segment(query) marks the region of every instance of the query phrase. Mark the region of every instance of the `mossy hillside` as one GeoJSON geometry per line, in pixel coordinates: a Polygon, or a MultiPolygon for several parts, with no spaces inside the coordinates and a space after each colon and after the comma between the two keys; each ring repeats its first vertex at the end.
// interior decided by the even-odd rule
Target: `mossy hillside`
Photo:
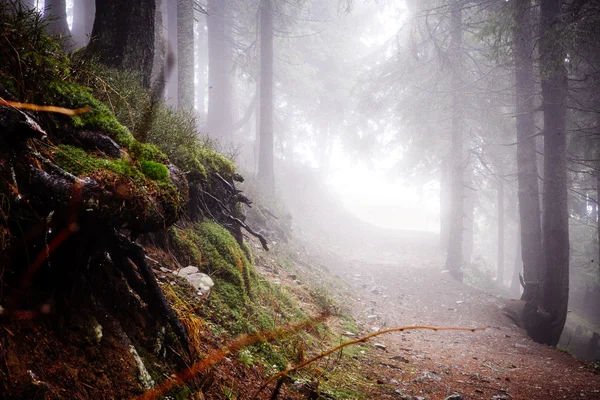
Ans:
{"type": "MultiPolygon", "coordinates": [[[[115,69],[91,63],[92,73],[83,72],[76,75],[80,82],[90,86],[95,97],[110,105],[118,121],[130,130],[136,138],[152,143],[163,153],[167,155],[169,160],[180,169],[186,172],[190,181],[209,181],[209,175],[216,172],[225,177],[231,176],[236,170],[232,161],[218,152],[217,143],[203,136],[199,131],[195,116],[192,112],[181,110],[173,110],[160,101],[153,102],[146,89],[142,87],[140,77],[134,72],[115,69]]],[[[159,162],[164,161],[144,153],[141,158],[159,162]]],[[[137,151],[133,145],[130,150],[136,155],[137,151]]]]}
{"type": "MultiPolygon", "coordinates": [[[[208,321],[213,333],[231,338],[240,334],[254,334],[261,331],[270,330],[287,323],[303,320],[306,316],[288,294],[285,288],[271,283],[260,277],[253,263],[228,231],[214,222],[197,223],[188,229],[170,228],[170,238],[181,265],[191,263],[212,276],[215,284],[208,301],[203,303],[199,311],[201,319],[208,321]]],[[[304,335],[297,335],[271,343],[261,343],[250,347],[239,355],[245,364],[260,363],[271,372],[280,370],[298,358],[298,354],[306,345],[304,335]]]]}
{"type": "MultiPolygon", "coordinates": [[[[167,168],[162,164],[146,161],[135,165],[129,158],[109,159],[95,156],[80,148],[68,145],[58,145],[48,149],[48,153],[55,163],[68,172],[81,177],[90,177],[106,190],[113,193],[115,197],[122,200],[121,206],[112,210],[103,209],[104,215],[108,212],[115,223],[129,221],[132,229],[143,228],[142,232],[152,228],[159,229],[177,220],[181,210],[185,204],[186,194],[181,193],[170,183],[167,168]],[[148,165],[154,169],[148,169],[148,165]]],[[[98,208],[104,207],[99,204],[90,204],[89,206],[98,208]]]]}

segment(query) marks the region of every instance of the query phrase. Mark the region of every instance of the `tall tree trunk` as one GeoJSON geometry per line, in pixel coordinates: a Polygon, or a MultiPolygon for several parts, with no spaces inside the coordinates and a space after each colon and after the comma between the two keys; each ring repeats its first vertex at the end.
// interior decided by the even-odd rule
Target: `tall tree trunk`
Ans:
{"type": "Polygon", "coordinates": [[[60,37],[61,44],[65,50],[70,51],[73,47],[73,43],[67,21],[66,4],[66,0],[46,0],[45,7],[44,17],[46,17],[48,21],[47,29],[50,34],[60,37]]]}
{"type": "Polygon", "coordinates": [[[155,0],[131,0],[127,1],[113,0],[96,0],[96,16],[92,32],[92,36],[88,50],[99,57],[100,61],[107,65],[139,71],[142,83],[146,87],[150,87],[154,49],[154,36],[155,0]]]}
{"type": "Polygon", "coordinates": [[[452,77],[452,101],[451,154],[452,171],[451,186],[449,239],[445,267],[456,280],[462,281],[463,277],[461,266],[463,260],[462,249],[463,227],[463,193],[464,189],[463,168],[463,145],[462,141],[463,117],[463,99],[459,90],[462,84],[460,76],[461,66],[462,26],[462,1],[456,1],[451,6],[451,24],[450,65],[452,77]]]}
{"type": "MultiPolygon", "coordinates": [[[[504,262],[505,242],[504,237],[505,225],[504,220],[505,218],[504,198],[504,183],[500,178],[497,183],[497,282],[504,286],[504,262]]],[[[501,170],[499,175],[502,175],[501,170]]]]}
{"type": "Polygon", "coordinates": [[[260,118],[260,138],[258,171],[257,176],[268,189],[274,189],[273,124],[273,20],[271,0],[262,0],[260,6],[260,118]]]}
{"type": "Polygon", "coordinates": [[[517,155],[518,177],[518,189],[521,247],[524,279],[526,286],[522,296],[522,300],[532,300],[532,293],[536,291],[540,281],[543,263],[542,236],[540,217],[540,207],[535,135],[534,111],[534,69],[532,57],[533,49],[531,18],[531,0],[515,0],[515,20],[514,41],[516,104],[517,155]]]}
{"type": "Polygon", "coordinates": [[[208,105],[206,129],[211,136],[230,142],[232,138],[231,126],[232,122],[232,116],[230,70],[228,31],[226,16],[228,0],[207,0],[207,7],[208,65],[208,105]]]}
{"type": "Polygon", "coordinates": [[[205,122],[205,107],[206,85],[206,57],[205,28],[206,24],[204,15],[198,15],[197,20],[196,54],[195,56],[196,62],[197,83],[195,86],[196,90],[195,95],[195,101],[196,109],[199,120],[205,122]]]}
{"type": "Polygon", "coordinates": [[[178,23],[177,28],[178,77],[178,108],[186,110],[194,110],[194,7],[194,0],[177,0],[177,19],[178,23]]]}
{"type": "Polygon", "coordinates": [[[515,255],[514,260],[513,271],[511,281],[510,290],[515,298],[520,298],[520,274],[522,270],[523,265],[521,251],[521,230],[520,223],[518,223],[517,230],[517,234],[515,238],[515,255]]]}
{"type": "Polygon", "coordinates": [[[450,201],[451,195],[451,165],[449,157],[444,157],[441,164],[440,183],[440,248],[444,250],[448,248],[449,240],[450,201]]]}
{"type": "Polygon", "coordinates": [[[177,110],[179,95],[179,88],[178,84],[179,80],[179,70],[178,65],[179,61],[178,46],[178,7],[177,0],[166,0],[166,6],[167,46],[167,59],[173,60],[172,64],[165,75],[167,104],[177,110]]]}
{"type": "Polygon", "coordinates": [[[569,242],[567,176],[566,163],[566,101],[568,85],[566,69],[564,65],[565,53],[561,46],[561,40],[557,34],[558,19],[561,12],[561,0],[541,0],[541,23],[540,56],[541,79],[544,119],[544,200],[543,231],[546,272],[543,284],[543,293],[542,306],[551,317],[542,320],[539,332],[541,342],[553,346],[557,344],[566,320],[569,288],[569,242]]]}
{"type": "Polygon", "coordinates": [[[89,36],[92,31],[95,15],[95,0],[74,0],[73,5],[73,13],[72,36],[75,48],[80,48],[86,46],[89,41],[89,36]]]}
{"type": "Polygon", "coordinates": [[[165,92],[165,78],[167,66],[166,63],[165,35],[164,18],[164,4],[165,0],[156,0],[155,18],[154,49],[154,56],[153,60],[151,82],[152,86],[155,91],[156,100],[164,98],[165,92]]]}
{"type": "Polygon", "coordinates": [[[462,254],[463,264],[467,267],[471,265],[471,261],[474,249],[474,228],[475,192],[472,186],[472,180],[473,174],[472,165],[469,163],[465,168],[464,172],[463,203],[463,235],[462,254]]]}

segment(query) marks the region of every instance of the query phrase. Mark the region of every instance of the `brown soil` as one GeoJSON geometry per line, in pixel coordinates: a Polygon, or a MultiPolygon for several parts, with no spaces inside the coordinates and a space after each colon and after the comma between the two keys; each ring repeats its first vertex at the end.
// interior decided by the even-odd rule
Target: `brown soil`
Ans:
{"type": "Polygon", "coordinates": [[[335,254],[321,249],[320,258],[334,272],[349,283],[350,291],[345,290],[342,294],[347,305],[351,307],[361,336],[392,327],[422,325],[478,328],[485,327],[486,331],[464,332],[414,330],[383,335],[369,341],[370,349],[356,355],[353,364],[345,367],[359,369],[362,377],[367,379],[368,398],[443,399],[457,393],[466,399],[600,399],[600,375],[595,374],[593,366],[579,361],[566,352],[533,342],[503,311],[504,306],[518,306],[517,301],[500,298],[457,282],[441,270],[442,260],[436,249],[436,236],[404,233],[381,248],[366,245],[354,246],[354,251],[335,254]],[[376,348],[375,343],[384,345],[385,349],[376,348]]]}

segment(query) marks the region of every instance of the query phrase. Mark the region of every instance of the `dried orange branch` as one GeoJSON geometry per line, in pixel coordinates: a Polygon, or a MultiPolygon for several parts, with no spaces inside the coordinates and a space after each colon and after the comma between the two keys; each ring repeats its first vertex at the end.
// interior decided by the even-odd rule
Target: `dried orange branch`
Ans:
{"type": "Polygon", "coordinates": [[[215,365],[229,355],[238,351],[247,346],[260,342],[267,342],[293,334],[300,331],[306,330],[323,321],[330,315],[323,314],[315,318],[296,324],[286,325],[272,330],[266,331],[253,335],[241,335],[222,348],[206,355],[203,359],[182,372],[175,377],[166,381],[158,387],[148,391],[138,398],[138,400],[154,400],[167,393],[174,388],[189,380],[200,373],[211,369],[215,365]]]}
{"type": "Polygon", "coordinates": [[[408,330],[418,330],[420,329],[438,331],[466,331],[473,332],[487,329],[485,328],[475,328],[453,327],[418,326],[406,326],[404,327],[396,327],[376,332],[365,336],[355,340],[349,341],[323,352],[318,355],[295,366],[272,376],[264,382],[254,395],[251,398],[251,400],[255,399],[258,395],[263,390],[276,379],[287,376],[289,373],[294,372],[314,362],[348,346],[365,342],[371,338],[385,334],[395,332],[400,332],[408,330]]]}
{"type": "Polygon", "coordinates": [[[44,106],[28,103],[24,103],[5,100],[0,98],[0,105],[9,106],[16,108],[22,109],[33,110],[31,111],[51,112],[58,113],[71,116],[81,114],[90,111],[91,107],[88,105],[75,109],[70,109],[61,107],[51,106],[44,106]]]}

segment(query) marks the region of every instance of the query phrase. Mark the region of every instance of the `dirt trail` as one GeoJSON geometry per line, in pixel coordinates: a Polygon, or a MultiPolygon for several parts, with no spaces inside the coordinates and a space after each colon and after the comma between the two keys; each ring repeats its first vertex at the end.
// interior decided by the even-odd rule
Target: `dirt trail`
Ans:
{"type": "Polygon", "coordinates": [[[535,343],[503,313],[502,307],[509,301],[488,294],[454,281],[448,274],[441,271],[441,258],[436,250],[435,236],[405,234],[383,246],[354,246],[352,253],[345,251],[327,252],[325,263],[333,272],[348,281],[353,293],[348,300],[362,335],[386,328],[410,325],[485,327],[486,331],[470,332],[409,331],[384,335],[372,340],[370,345],[379,344],[386,348],[367,352],[355,358],[364,365],[363,374],[375,383],[372,398],[443,399],[456,394],[465,399],[600,399],[600,375],[594,374],[593,368],[576,360],[567,353],[535,343]]]}

